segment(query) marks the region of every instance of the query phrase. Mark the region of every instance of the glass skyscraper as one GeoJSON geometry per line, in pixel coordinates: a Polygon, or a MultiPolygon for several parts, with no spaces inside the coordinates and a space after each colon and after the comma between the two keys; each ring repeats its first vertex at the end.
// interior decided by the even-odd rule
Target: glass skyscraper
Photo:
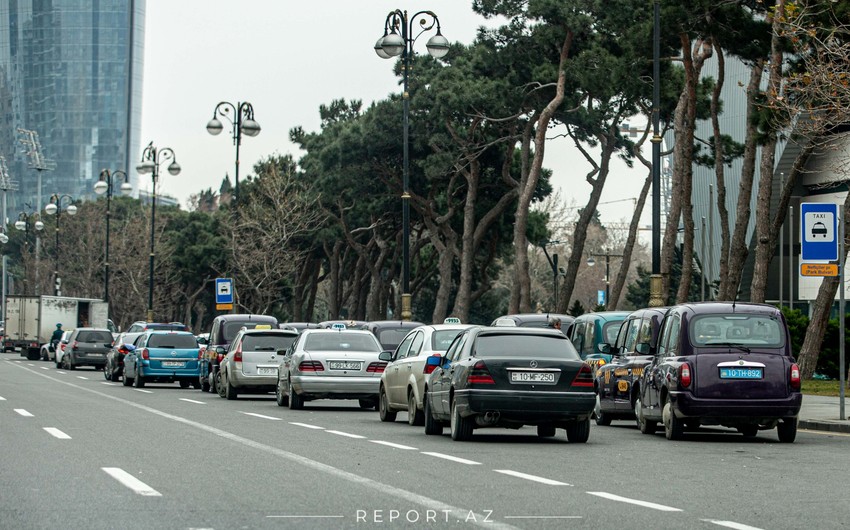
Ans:
{"type": "Polygon", "coordinates": [[[12,216],[27,203],[34,207],[38,204],[37,173],[42,175],[41,210],[52,193],[69,194],[76,199],[94,198],[93,186],[102,169],[125,170],[136,190],[138,177],[134,168],[140,142],[145,0],[0,0],[0,154],[6,157],[10,179],[17,181],[18,190],[8,194],[8,216],[12,216]],[[39,172],[33,170],[18,128],[38,132],[43,155],[51,169],[39,172]]]}

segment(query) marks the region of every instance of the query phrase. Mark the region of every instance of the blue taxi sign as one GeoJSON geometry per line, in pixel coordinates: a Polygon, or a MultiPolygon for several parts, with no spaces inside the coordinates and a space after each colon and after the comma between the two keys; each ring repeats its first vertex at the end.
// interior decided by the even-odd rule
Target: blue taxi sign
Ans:
{"type": "Polygon", "coordinates": [[[333,323],[331,327],[331,329],[336,330],[345,330],[346,328],[345,324],[341,323],[333,323]]]}
{"type": "Polygon", "coordinates": [[[838,259],[838,204],[832,203],[801,203],[801,260],[806,261],[834,261],[838,259]]]}

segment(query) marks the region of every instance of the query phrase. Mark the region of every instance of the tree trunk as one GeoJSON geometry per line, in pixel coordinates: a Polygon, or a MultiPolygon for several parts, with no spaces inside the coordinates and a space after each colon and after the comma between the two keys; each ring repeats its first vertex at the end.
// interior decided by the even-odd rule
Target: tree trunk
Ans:
{"type": "Polygon", "coordinates": [[[474,235],[476,222],[475,215],[475,208],[479,182],[478,165],[476,160],[474,167],[470,167],[467,183],[466,201],[463,212],[463,230],[461,238],[460,271],[459,283],[453,313],[464,322],[468,322],[471,303],[471,298],[475,254],[474,235]]]}
{"type": "MultiPolygon", "coordinates": [[[[670,201],[664,230],[661,254],[660,272],[662,277],[662,298],[664,305],[669,304],[671,288],[671,272],[673,267],[674,251],[677,239],[679,222],[681,218],[682,198],[682,189],[681,180],[685,170],[681,167],[684,159],[682,152],[684,146],[677,140],[673,147],[673,164],[670,201]]],[[[687,105],[687,91],[683,89],[674,113],[674,127],[678,133],[679,124],[685,123],[683,118],[687,105]]]]}
{"type": "MultiPolygon", "coordinates": [[[[715,52],[718,62],[718,75],[712,95],[711,104],[711,119],[714,138],[714,156],[717,196],[716,197],[721,233],[721,237],[719,257],[719,278],[726,278],[728,274],[728,265],[730,242],[729,214],[726,202],[727,194],[725,179],[724,150],[719,122],[720,104],[720,97],[725,79],[725,57],[721,46],[717,39],[714,39],[715,52]]],[[[702,256],[704,268],[707,261],[706,257],[702,256]]],[[[713,230],[713,226],[709,226],[708,230],[713,230]]],[[[708,281],[714,281],[709,276],[708,281]]],[[[708,206],[713,209],[713,204],[708,206]]],[[[714,265],[711,263],[712,270],[714,265]]]]}
{"type": "MultiPolygon", "coordinates": [[[[535,129],[533,116],[529,116],[522,133],[520,145],[520,180],[516,190],[525,189],[531,164],[532,152],[531,148],[533,136],[535,129]]],[[[512,314],[520,313],[520,301],[521,297],[519,283],[514,281],[510,286],[510,294],[508,312],[512,314]]],[[[508,146],[511,152],[515,149],[513,145],[508,146]]]]}
{"type": "Polygon", "coordinates": [[[637,239],[637,235],[641,217],[652,182],[652,174],[651,170],[645,181],[635,205],[636,206],[630,223],[628,235],[622,254],[621,265],[614,283],[611,288],[610,310],[616,310],[626,281],[632,257],[633,250],[637,239]]]}

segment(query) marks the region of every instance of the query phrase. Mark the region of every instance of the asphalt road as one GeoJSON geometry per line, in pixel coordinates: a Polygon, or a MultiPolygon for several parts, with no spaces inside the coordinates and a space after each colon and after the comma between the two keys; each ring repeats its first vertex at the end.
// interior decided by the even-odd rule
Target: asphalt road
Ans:
{"type": "Polygon", "coordinates": [[[534,430],[476,430],[472,442],[453,442],[449,436],[424,436],[424,428],[407,426],[404,413],[394,425],[380,422],[376,411],[361,411],[355,402],[316,401],[297,412],[276,405],[273,396],[244,396],[233,402],[172,383],[135,389],[104,381],[101,372],[88,369],[62,372],[49,363],[22,360],[17,354],[0,354],[0,528],[173,529],[419,527],[568,528],[846,528],[850,523],[847,476],[850,435],[799,432],[796,444],[778,444],[774,430],[749,440],[726,429],[704,429],[677,443],[639,433],[632,422],[616,421],[609,428],[593,425],[588,444],[569,444],[562,429],[555,439],[539,439],[534,430]]]}

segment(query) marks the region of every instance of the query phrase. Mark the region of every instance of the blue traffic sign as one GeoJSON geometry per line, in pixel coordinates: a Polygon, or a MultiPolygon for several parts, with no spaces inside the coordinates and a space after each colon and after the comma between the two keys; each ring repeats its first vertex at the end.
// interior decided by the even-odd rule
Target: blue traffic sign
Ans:
{"type": "Polygon", "coordinates": [[[606,305],[606,291],[604,290],[598,290],[597,293],[597,304],[601,306],[602,305],[606,305]]]}
{"type": "Polygon", "coordinates": [[[232,278],[216,278],[215,282],[216,286],[216,304],[233,304],[233,297],[232,278]]]}
{"type": "Polygon", "coordinates": [[[838,205],[834,203],[801,203],[801,260],[806,261],[834,261],[838,259],[838,205]]]}

